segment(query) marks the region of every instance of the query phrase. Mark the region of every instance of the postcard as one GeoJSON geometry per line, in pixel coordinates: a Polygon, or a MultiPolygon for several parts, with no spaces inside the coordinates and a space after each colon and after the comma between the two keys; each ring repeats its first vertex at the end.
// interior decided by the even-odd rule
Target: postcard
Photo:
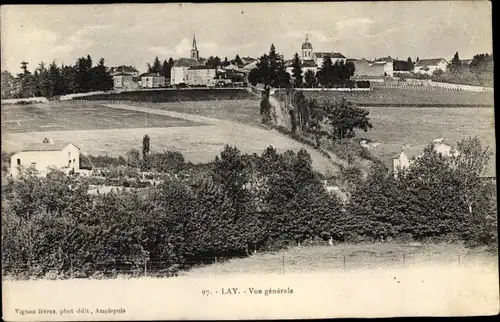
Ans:
{"type": "Polygon", "coordinates": [[[492,5],[487,1],[350,2],[256,3],[169,3],[61,5],[6,5],[1,7],[2,284],[3,320],[10,321],[232,320],[496,315],[499,311],[499,292],[493,68],[492,5]]]}

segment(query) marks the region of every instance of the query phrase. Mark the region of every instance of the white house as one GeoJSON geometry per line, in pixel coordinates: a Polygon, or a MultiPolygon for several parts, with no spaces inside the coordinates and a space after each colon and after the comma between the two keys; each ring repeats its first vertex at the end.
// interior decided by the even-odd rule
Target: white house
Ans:
{"type": "Polygon", "coordinates": [[[17,177],[21,169],[32,167],[38,171],[40,176],[46,176],[50,168],[53,167],[68,173],[72,171],[75,172],[79,172],[80,168],[80,149],[72,143],[63,142],[55,143],[51,140],[44,140],[44,143],[40,143],[28,145],[18,152],[11,156],[11,174],[13,177],[17,177]]]}
{"type": "MultiPolygon", "coordinates": [[[[402,170],[407,169],[415,160],[419,158],[423,155],[423,151],[426,145],[420,145],[412,147],[405,145],[400,153],[392,159],[392,167],[394,176],[397,177],[398,172],[402,170]]],[[[451,145],[444,143],[442,137],[433,141],[432,143],[434,151],[441,154],[445,156],[451,156],[457,153],[451,145]]]]}
{"type": "Polygon", "coordinates": [[[141,87],[144,88],[158,88],[165,87],[166,85],[165,76],[161,75],[159,74],[161,73],[146,73],[141,75],[141,87]]]}
{"type": "Polygon", "coordinates": [[[187,73],[186,84],[193,86],[208,86],[211,80],[215,79],[216,73],[216,69],[206,66],[193,66],[187,69],[187,73]]]}
{"type": "Polygon", "coordinates": [[[188,78],[188,71],[191,67],[200,66],[202,65],[197,61],[193,59],[187,58],[181,58],[176,61],[171,69],[171,84],[174,85],[183,84],[181,83],[187,84],[188,78]]]}
{"type": "Polygon", "coordinates": [[[417,61],[414,66],[414,73],[424,74],[431,75],[438,69],[443,71],[444,72],[447,70],[448,66],[448,62],[443,58],[438,58],[434,59],[422,59],[417,61]]]}
{"type": "Polygon", "coordinates": [[[129,91],[138,90],[140,87],[138,82],[136,81],[137,77],[133,76],[132,74],[126,73],[118,73],[113,76],[114,88],[117,89],[121,89],[129,91]]]}

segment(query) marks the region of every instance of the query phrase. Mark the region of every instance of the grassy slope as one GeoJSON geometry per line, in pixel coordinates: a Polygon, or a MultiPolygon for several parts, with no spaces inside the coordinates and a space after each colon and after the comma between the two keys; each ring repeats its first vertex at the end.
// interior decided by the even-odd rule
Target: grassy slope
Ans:
{"type": "Polygon", "coordinates": [[[493,107],[494,97],[493,93],[480,93],[463,91],[461,92],[454,92],[437,89],[433,90],[409,90],[397,88],[375,88],[371,91],[365,92],[311,91],[304,91],[305,97],[320,99],[338,99],[345,98],[353,101],[362,106],[376,106],[380,104],[394,104],[402,106],[409,105],[433,104],[444,105],[483,105],[493,107]]]}
{"type": "Polygon", "coordinates": [[[192,269],[184,274],[190,276],[217,274],[251,274],[293,272],[320,272],[344,270],[344,257],[345,255],[345,270],[387,267],[403,267],[416,266],[427,263],[441,263],[450,264],[456,267],[481,263],[487,265],[496,265],[497,261],[496,256],[481,249],[469,250],[460,245],[444,244],[440,245],[434,244],[382,244],[342,245],[331,246],[306,246],[299,248],[291,248],[281,253],[259,253],[243,259],[237,259],[192,269]]]}
{"type": "MultiPolygon", "coordinates": [[[[403,110],[395,107],[369,107],[373,128],[367,132],[359,132],[358,135],[380,143],[378,147],[371,150],[374,155],[389,163],[393,155],[399,152],[405,143],[414,146],[427,144],[434,139],[442,137],[451,144],[455,144],[466,136],[478,136],[483,144],[489,146],[496,154],[494,119],[494,110],[487,108],[408,108],[403,110]]],[[[495,156],[493,156],[492,167],[495,163],[495,156]]]]}
{"type": "Polygon", "coordinates": [[[184,119],[165,116],[148,117],[146,113],[135,111],[122,111],[102,106],[91,104],[59,103],[61,104],[39,104],[24,106],[2,106],[1,110],[2,124],[2,131],[14,133],[18,133],[40,131],[61,131],[84,130],[113,129],[127,128],[162,127],[173,127],[203,125],[199,123],[189,121],[184,119]]]}

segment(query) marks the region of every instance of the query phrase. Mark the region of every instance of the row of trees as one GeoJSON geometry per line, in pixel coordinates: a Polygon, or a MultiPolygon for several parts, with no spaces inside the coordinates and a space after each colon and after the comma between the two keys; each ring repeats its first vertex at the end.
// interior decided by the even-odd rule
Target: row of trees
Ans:
{"type": "Polygon", "coordinates": [[[489,154],[475,138],[458,144],[459,158],[448,158],[438,154],[430,147],[425,150],[424,156],[396,179],[380,168],[374,168],[366,180],[359,182],[350,200],[344,203],[326,191],[318,174],[313,171],[311,156],[304,150],[280,154],[270,146],[260,155],[243,155],[237,148],[228,146],[202,173],[190,182],[175,180],[138,192],[90,196],[81,181],[56,172],[46,178],[38,178],[28,172],[18,180],[3,186],[2,221],[2,260],[5,273],[12,273],[17,268],[28,274],[42,276],[51,268],[65,275],[72,268],[85,277],[97,271],[110,271],[117,262],[141,266],[145,259],[154,259],[161,269],[184,269],[207,258],[243,256],[252,251],[277,249],[317,239],[344,242],[370,241],[405,237],[418,240],[453,236],[472,245],[496,243],[496,189],[479,178],[489,154]]]}
{"type": "Polygon", "coordinates": [[[268,53],[261,56],[256,68],[250,71],[248,77],[250,83],[255,86],[259,83],[263,84],[266,89],[268,86],[275,87],[284,88],[292,86],[297,87],[315,87],[319,85],[325,87],[345,86],[349,84],[350,78],[354,75],[355,67],[352,62],[337,61],[333,63],[330,57],[325,57],[320,68],[316,73],[311,70],[307,70],[304,74],[302,68],[304,66],[296,52],[291,64],[292,70],[290,75],[286,70],[286,65],[282,55],[276,52],[274,44],[272,44],[268,53]]]}
{"type": "Polygon", "coordinates": [[[170,60],[165,60],[161,63],[158,56],[156,56],[152,64],[148,63],[147,65],[147,69],[148,73],[158,73],[163,76],[164,76],[169,79],[170,79],[171,73],[171,69],[173,66],[175,62],[172,57],[168,59],[170,60]]]}
{"type": "Polygon", "coordinates": [[[50,97],[67,94],[95,91],[105,91],[113,88],[113,81],[105,64],[104,58],[100,59],[97,65],[94,66],[90,55],[78,59],[74,65],[64,65],[58,66],[54,61],[48,66],[42,61],[33,72],[29,71],[27,62],[21,62],[21,72],[15,77],[7,71],[2,71],[2,98],[24,98],[37,96],[50,97]]]}
{"type": "Polygon", "coordinates": [[[475,55],[469,64],[465,64],[460,60],[459,53],[456,52],[446,72],[438,70],[432,75],[431,79],[436,81],[483,86],[493,87],[493,56],[489,54],[479,54],[475,55]]]}

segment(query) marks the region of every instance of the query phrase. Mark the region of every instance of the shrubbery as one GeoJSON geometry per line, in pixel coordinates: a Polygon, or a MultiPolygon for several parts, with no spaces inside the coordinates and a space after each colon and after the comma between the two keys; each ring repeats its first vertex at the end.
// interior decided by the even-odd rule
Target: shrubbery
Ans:
{"type": "Polygon", "coordinates": [[[131,269],[140,265],[148,258],[154,258],[157,269],[166,269],[170,272],[204,262],[207,258],[245,256],[251,251],[279,249],[288,245],[332,239],[341,242],[350,242],[404,238],[412,240],[424,240],[428,238],[454,238],[464,240],[470,245],[496,244],[496,192],[492,184],[481,181],[479,176],[487,158],[477,141],[466,141],[459,146],[460,156],[455,158],[444,157],[427,148],[422,158],[396,178],[376,165],[365,180],[356,169],[344,169],[343,178],[357,182],[346,205],[334,195],[327,192],[319,176],[313,171],[311,157],[306,151],[278,153],[270,146],[260,155],[246,155],[229,145],[211,164],[197,167],[187,164],[188,168],[201,174],[188,181],[172,178],[155,187],[141,192],[128,192],[94,195],[87,194],[88,185],[82,180],[55,172],[46,178],[39,178],[28,172],[18,180],[3,186],[2,221],[3,265],[5,274],[15,274],[18,269],[25,275],[43,276],[54,269],[60,275],[90,276],[96,272],[112,273],[117,262],[127,262],[131,269]]]}

